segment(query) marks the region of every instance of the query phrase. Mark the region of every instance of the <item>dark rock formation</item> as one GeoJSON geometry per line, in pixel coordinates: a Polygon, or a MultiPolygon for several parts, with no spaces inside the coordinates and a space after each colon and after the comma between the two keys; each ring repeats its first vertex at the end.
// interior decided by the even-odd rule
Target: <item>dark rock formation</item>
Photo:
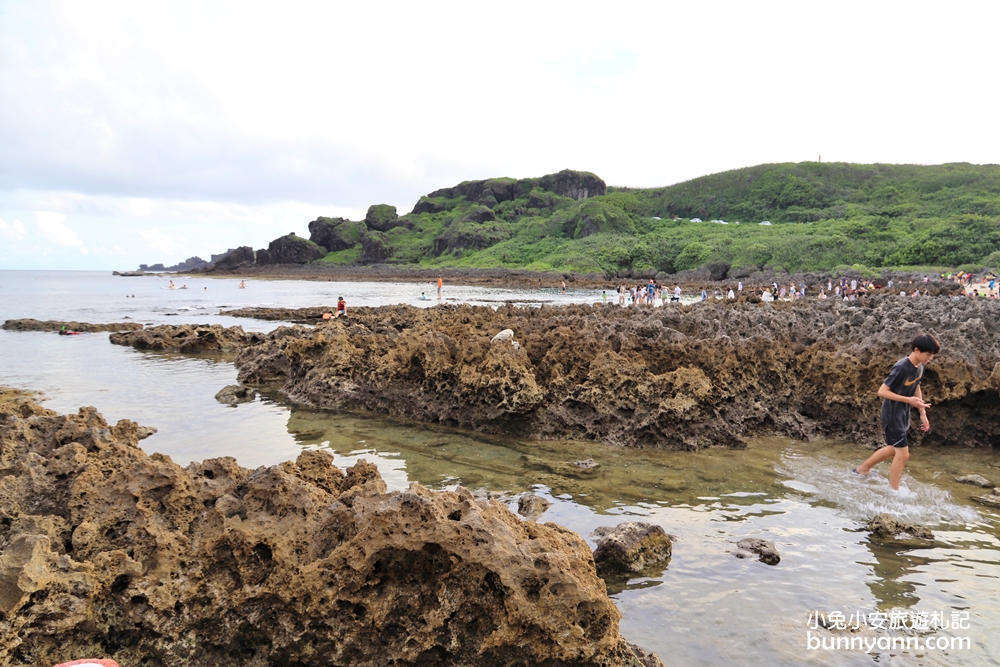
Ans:
{"type": "Polygon", "coordinates": [[[880,513],[871,519],[865,528],[873,535],[882,538],[906,540],[933,540],[934,536],[931,530],[925,526],[900,521],[886,513],[880,513]]]}
{"type": "Polygon", "coordinates": [[[115,271],[114,270],[112,274],[116,276],[127,277],[142,277],[148,274],[143,270],[139,270],[137,271],[127,271],[123,272],[115,271]]]}
{"type": "Polygon", "coordinates": [[[389,258],[391,250],[390,244],[385,236],[382,232],[374,231],[370,231],[361,238],[362,250],[361,263],[373,263],[382,262],[389,258]]]}
{"type": "Polygon", "coordinates": [[[558,665],[569,667],[661,666],[659,660],[625,642],[618,631],[619,614],[596,575],[588,547],[578,535],[554,525],[523,522],[497,501],[477,500],[467,491],[432,492],[414,483],[407,491],[388,493],[376,467],[363,461],[344,471],[334,466],[331,453],[306,450],[295,461],[248,471],[228,457],[180,467],[161,454],[147,455],[137,445],[137,425],[125,419],[110,427],[93,408],[81,408],[77,415],[59,416],[33,403],[0,403],[0,664],[50,665],[88,654],[113,658],[123,665],[155,664],[164,667],[268,666],[317,664],[375,666],[558,665]]]}
{"type": "Polygon", "coordinates": [[[330,252],[340,251],[351,248],[358,244],[367,230],[366,224],[362,222],[355,222],[342,218],[333,218],[321,217],[309,223],[310,240],[330,252]]]}
{"type": "Polygon", "coordinates": [[[99,324],[71,321],[41,321],[30,318],[6,320],[0,329],[12,331],[34,331],[55,332],[60,331],[64,325],[68,330],[86,332],[107,332],[135,331],[143,329],[143,325],[139,323],[117,323],[99,324]]]}
{"type": "Polygon", "coordinates": [[[613,527],[600,527],[594,531],[593,535],[598,538],[597,547],[594,552],[594,559],[598,572],[602,574],[642,573],[651,568],[661,568],[672,555],[672,541],[661,526],[640,522],[625,522],[613,527]]]}
{"type": "Polygon", "coordinates": [[[739,558],[749,558],[757,556],[760,561],[769,565],[777,565],[780,561],[780,556],[776,548],[772,542],[759,538],[745,538],[737,543],[737,550],[733,554],[739,558]]]}
{"type": "Polygon", "coordinates": [[[447,209],[447,204],[439,198],[433,199],[423,195],[414,207],[412,211],[413,215],[418,215],[422,213],[437,213],[447,209]]]}
{"type": "Polygon", "coordinates": [[[237,248],[230,250],[220,258],[214,262],[213,268],[220,270],[236,269],[242,266],[254,265],[255,261],[255,254],[252,248],[248,246],[241,246],[237,248]]]}
{"type": "MultiPolygon", "coordinates": [[[[213,255],[211,260],[205,260],[197,256],[191,257],[175,265],[166,267],[162,263],[158,263],[151,266],[144,264],[140,264],[139,274],[145,271],[154,272],[189,272],[204,269],[217,260],[217,258],[225,255],[225,253],[220,256],[213,255]]],[[[226,252],[232,252],[231,250],[226,252]]]]}
{"type": "Polygon", "coordinates": [[[568,170],[564,170],[554,174],[547,175],[538,179],[538,187],[553,192],[558,195],[568,197],[577,200],[581,200],[606,194],[607,190],[605,182],[593,173],[568,170]]]}
{"type": "Polygon", "coordinates": [[[973,485],[983,488],[993,488],[994,484],[986,478],[980,475],[974,474],[966,475],[955,478],[956,482],[973,485]]]}
{"type": "Polygon", "coordinates": [[[518,513],[531,521],[536,521],[551,504],[548,500],[532,493],[522,495],[518,499],[518,513]]]}
{"type": "Polygon", "coordinates": [[[251,388],[239,385],[228,385],[215,394],[215,399],[221,403],[235,407],[241,403],[253,402],[256,399],[257,391],[251,388]]]}
{"type": "Polygon", "coordinates": [[[325,312],[332,312],[333,306],[299,308],[295,309],[251,307],[231,310],[220,310],[219,316],[241,317],[271,321],[304,322],[317,323],[325,312]]]}
{"type": "Polygon", "coordinates": [[[271,241],[263,261],[258,251],[257,264],[304,264],[323,257],[326,253],[323,248],[312,241],[296,236],[293,232],[287,235],[271,241]]]}
{"type": "Polygon", "coordinates": [[[384,232],[398,225],[398,217],[395,205],[377,204],[369,207],[366,214],[365,223],[369,229],[384,232]]]}
{"type": "Polygon", "coordinates": [[[173,351],[189,353],[206,352],[220,352],[239,349],[264,341],[264,335],[256,332],[244,332],[241,326],[225,327],[218,325],[162,325],[138,331],[118,333],[110,335],[110,341],[115,344],[129,346],[142,350],[165,351],[173,351]]]}

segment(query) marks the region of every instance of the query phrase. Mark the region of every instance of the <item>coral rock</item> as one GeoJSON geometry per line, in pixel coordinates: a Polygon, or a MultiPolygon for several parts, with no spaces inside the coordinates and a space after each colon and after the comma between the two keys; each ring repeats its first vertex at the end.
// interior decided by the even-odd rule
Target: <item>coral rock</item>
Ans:
{"type": "Polygon", "coordinates": [[[670,558],[672,551],[672,541],[661,526],[638,522],[626,522],[613,527],[600,527],[594,531],[593,535],[599,538],[594,554],[594,560],[600,573],[616,573],[627,572],[640,573],[649,568],[663,563],[670,558]]]}
{"type": "Polygon", "coordinates": [[[747,558],[756,555],[761,562],[770,565],[776,565],[781,561],[780,556],[774,544],[770,541],[759,538],[745,538],[737,543],[738,550],[734,553],[739,558],[747,558]]]}
{"type": "Polygon", "coordinates": [[[85,655],[102,655],[132,666],[153,655],[161,666],[334,664],[341,665],[555,665],[605,667],[662,664],[625,641],[618,632],[619,615],[596,574],[589,549],[578,535],[554,525],[523,522],[497,501],[475,499],[468,491],[433,492],[415,483],[406,491],[389,493],[375,466],[363,461],[344,471],[336,467],[328,451],[305,450],[296,461],[247,471],[230,458],[213,459],[181,468],[164,455],[147,455],[138,446],[138,426],[125,419],[110,427],[92,407],[64,417],[40,410],[26,417],[2,400],[0,415],[0,664],[50,665],[85,655]]]}

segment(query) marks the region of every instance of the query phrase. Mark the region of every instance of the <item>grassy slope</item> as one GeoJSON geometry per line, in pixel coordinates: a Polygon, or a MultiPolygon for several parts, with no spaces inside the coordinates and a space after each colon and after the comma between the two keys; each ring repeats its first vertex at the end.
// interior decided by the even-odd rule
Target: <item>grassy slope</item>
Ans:
{"type": "MultiPolygon", "coordinates": [[[[507,267],[546,270],[617,273],[652,269],[670,272],[722,261],[737,267],[766,266],[789,270],[821,270],[850,265],[873,268],[912,266],[997,266],[1000,262],[1000,166],[959,164],[931,166],[827,163],[769,164],[711,175],[668,187],[647,189],[609,188],[608,194],[578,202],[537,188],[491,207],[496,220],[484,222],[462,220],[476,204],[461,197],[436,199],[445,210],[403,216],[414,228],[399,227],[386,233],[394,249],[390,263],[435,267],[507,267]],[[706,222],[716,218],[728,220],[728,225],[706,222]],[[773,221],[771,227],[755,224],[763,220],[773,221]],[[688,219],[698,217],[706,223],[692,223],[688,219]]],[[[330,261],[352,261],[357,254],[344,250],[330,261]]]]}

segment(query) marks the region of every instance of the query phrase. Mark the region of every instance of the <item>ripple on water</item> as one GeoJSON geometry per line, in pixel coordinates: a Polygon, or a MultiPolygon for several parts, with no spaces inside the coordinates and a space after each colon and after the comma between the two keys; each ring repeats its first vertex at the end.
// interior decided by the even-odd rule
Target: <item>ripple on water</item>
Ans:
{"type": "Polygon", "coordinates": [[[977,523],[982,521],[980,514],[973,508],[956,503],[950,492],[906,475],[899,491],[892,489],[887,478],[877,473],[867,477],[853,473],[842,460],[814,453],[787,452],[783,457],[778,470],[792,478],[786,485],[799,491],[812,494],[818,499],[835,505],[842,514],[856,521],[864,522],[880,513],[888,513],[904,521],[926,525],[965,523],[977,523]]]}

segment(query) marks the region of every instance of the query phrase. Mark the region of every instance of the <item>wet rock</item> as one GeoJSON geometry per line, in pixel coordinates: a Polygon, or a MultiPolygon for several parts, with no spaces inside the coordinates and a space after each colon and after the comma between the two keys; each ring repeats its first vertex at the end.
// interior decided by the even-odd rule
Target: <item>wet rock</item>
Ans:
{"type": "Polygon", "coordinates": [[[995,493],[990,495],[976,496],[971,497],[978,502],[987,506],[1000,508],[1000,495],[995,493]]]}
{"type": "Polygon", "coordinates": [[[875,536],[893,539],[903,539],[934,540],[933,532],[927,527],[900,521],[886,513],[880,513],[871,519],[865,528],[875,536]]]}
{"type": "Polygon", "coordinates": [[[236,384],[237,385],[228,385],[215,394],[215,399],[221,403],[234,407],[242,403],[253,402],[256,398],[257,391],[251,388],[236,384]]]}
{"type": "Polygon", "coordinates": [[[755,556],[762,562],[769,565],[777,565],[780,561],[780,556],[776,548],[772,542],[759,538],[745,538],[736,543],[738,550],[733,554],[739,558],[751,558],[755,556]]]}
{"type": "Polygon", "coordinates": [[[219,325],[161,325],[137,331],[110,334],[110,343],[128,346],[143,350],[164,351],[175,351],[188,353],[207,352],[219,352],[239,349],[264,340],[264,335],[256,332],[244,332],[241,326],[227,327],[219,325]]]}
{"type": "Polygon", "coordinates": [[[529,493],[521,496],[518,500],[518,513],[531,521],[536,521],[551,504],[548,500],[537,495],[529,493]]]}
{"type": "Polygon", "coordinates": [[[67,330],[86,332],[116,332],[141,330],[144,325],[137,323],[117,323],[99,324],[71,321],[41,321],[30,318],[20,319],[6,320],[0,329],[12,331],[34,331],[57,332],[65,326],[67,330]]]}
{"type": "Polygon", "coordinates": [[[650,568],[664,564],[670,558],[672,550],[672,541],[661,526],[639,522],[626,522],[613,527],[599,527],[591,535],[599,539],[593,555],[599,573],[640,573],[650,568]]]}
{"type": "Polygon", "coordinates": [[[623,667],[661,663],[625,641],[617,630],[620,616],[596,574],[589,548],[578,535],[554,525],[524,522],[497,501],[477,500],[467,490],[433,492],[415,483],[407,491],[388,493],[375,465],[362,461],[344,471],[334,465],[330,452],[306,449],[296,461],[247,471],[230,458],[211,459],[182,468],[161,454],[148,455],[137,446],[138,425],[125,419],[110,427],[93,408],[81,408],[77,415],[38,414],[26,419],[12,412],[0,424],[0,582],[0,664],[52,665],[94,652],[131,666],[152,655],[164,667],[180,666],[325,664],[462,666],[503,664],[623,667]]]}
{"type": "Polygon", "coordinates": [[[969,474],[971,475],[966,475],[955,478],[956,482],[977,486],[983,488],[993,488],[994,484],[986,478],[977,474],[969,474]]]}
{"type": "Polygon", "coordinates": [[[584,470],[591,469],[598,467],[600,465],[592,458],[587,458],[589,459],[574,462],[574,465],[579,468],[584,470]]]}

